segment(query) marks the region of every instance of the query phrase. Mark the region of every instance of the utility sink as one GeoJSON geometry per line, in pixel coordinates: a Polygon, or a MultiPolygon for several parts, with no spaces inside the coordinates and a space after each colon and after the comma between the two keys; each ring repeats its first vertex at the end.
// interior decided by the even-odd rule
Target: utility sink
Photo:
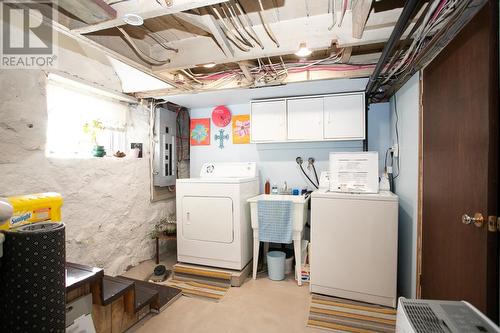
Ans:
{"type": "MultiPolygon", "coordinates": [[[[310,196],[284,195],[263,194],[247,199],[250,205],[251,213],[251,225],[253,230],[254,244],[253,276],[253,279],[256,279],[257,264],[259,251],[259,240],[258,205],[258,201],[262,200],[279,201],[291,201],[293,204],[293,235],[294,251],[296,263],[296,274],[298,285],[302,285],[301,276],[301,269],[302,265],[301,260],[301,256],[302,250],[301,245],[304,225],[306,224],[308,207],[310,196]]],[[[264,257],[267,252],[268,244],[265,244],[264,251],[264,257]]]]}
{"type": "Polygon", "coordinates": [[[296,195],[280,195],[266,194],[262,194],[248,199],[246,200],[250,203],[251,215],[251,224],[253,229],[258,229],[258,208],[257,202],[260,200],[293,201],[293,228],[294,232],[302,232],[303,228],[306,223],[307,219],[307,215],[308,203],[310,199],[310,196],[296,195]]]}

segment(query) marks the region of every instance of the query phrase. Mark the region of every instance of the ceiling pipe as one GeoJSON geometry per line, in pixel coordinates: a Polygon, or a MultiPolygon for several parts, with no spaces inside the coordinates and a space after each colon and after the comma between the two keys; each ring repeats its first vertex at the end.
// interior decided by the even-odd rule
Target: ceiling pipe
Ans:
{"type": "Polygon", "coordinates": [[[407,0],[401,14],[393,30],[389,39],[385,45],[381,56],[367,84],[366,90],[365,90],[367,98],[371,95],[376,83],[379,76],[382,70],[385,66],[390,56],[399,42],[402,35],[408,26],[412,18],[416,13],[422,0],[407,0]]]}

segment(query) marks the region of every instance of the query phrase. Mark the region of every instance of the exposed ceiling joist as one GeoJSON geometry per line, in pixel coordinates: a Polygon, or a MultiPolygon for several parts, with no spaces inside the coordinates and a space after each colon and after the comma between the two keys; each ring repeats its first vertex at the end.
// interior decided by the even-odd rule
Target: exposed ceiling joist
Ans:
{"type": "MultiPolygon", "coordinates": [[[[214,49],[212,39],[207,37],[190,38],[171,42],[170,45],[180,51],[176,54],[171,55],[171,63],[161,66],[153,66],[153,70],[158,72],[192,68],[194,64],[202,64],[211,62],[220,63],[236,62],[261,58],[294,54],[298,50],[300,42],[306,42],[308,47],[312,50],[325,50],[330,48],[332,40],[336,40],[337,46],[341,48],[384,42],[388,39],[392,31],[391,25],[377,29],[366,29],[362,39],[357,39],[352,37],[350,17],[350,10],[346,15],[342,29],[334,31],[327,30],[332,21],[331,14],[325,14],[312,17],[304,17],[273,23],[269,25],[280,43],[280,47],[276,47],[275,43],[269,38],[263,25],[254,25],[253,29],[263,42],[264,50],[257,45],[247,52],[234,47],[234,56],[228,57],[224,52],[214,49]]],[[[151,48],[151,55],[157,58],[164,58],[166,50],[154,44],[151,48]]],[[[397,19],[397,13],[391,13],[388,19],[397,19]]]]}
{"type": "Polygon", "coordinates": [[[347,47],[345,48],[344,48],[342,53],[341,60],[342,63],[348,63],[350,60],[352,52],[353,47],[347,47]]]}
{"type": "Polygon", "coordinates": [[[254,80],[254,78],[250,72],[250,71],[246,64],[242,62],[238,62],[238,64],[245,77],[249,83],[252,83],[254,80]]]}
{"type": "MultiPolygon", "coordinates": [[[[278,85],[283,85],[289,83],[302,82],[314,80],[323,80],[347,78],[361,78],[370,76],[373,71],[373,67],[365,68],[354,70],[350,69],[334,71],[317,71],[297,73],[292,73],[283,81],[278,85]]],[[[140,92],[133,94],[137,98],[158,98],[179,93],[180,92],[170,89],[161,89],[152,91],[140,92]]],[[[224,85],[223,89],[242,88],[239,84],[233,82],[228,85],[224,85]]],[[[203,89],[202,91],[211,91],[220,89],[218,86],[213,88],[203,89]]],[[[200,92],[200,89],[192,92],[195,93],[200,92]]]]}
{"type": "Polygon", "coordinates": [[[349,61],[349,63],[354,64],[373,64],[377,62],[381,54],[381,52],[373,52],[373,53],[354,55],[351,54],[349,61]]]}
{"type": "MultiPolygon", "coordinates": [[[[135,1],[126,1],[116,4],[115,6],[117,13],[116,19],[108,20],[108,21],[72,30],[77,33],[84,34],[112,28],[126,24],[123,20],[123,14],[131,13],[140,15],[144,20],[152,18],[176,13],[219,3],[229,1],[227,0],[203,0],[199,1],[191,0],[160,1],[146,0],[139,0],[135,1]],[[172,6],[167,6],[167,2],[172,3],[172,6]]],[[[70,2],[75,0],[66,0],[70,2]]]]}
{"type": "MultiPolygon", "coordinates": [[[[204,91],[208,89],[225,89],[235,86],[243,87],[282,84],[299,81],[368,76],[372,71],[384,44],[388,39],[402,10],[396,6],[382,12],[374,10],[375,4],[374,0],[357,0],[347,7],[344,0],[231,0],[135,0],[118,2],[114,0],[86,0],[111,2],[118,15],[113,19],[83,27],[74,24],[68,25],[67,32],[100,46],[106,53],[175,87],[168,93],[179,92],[204,91]],[[142,26],[135,27],[125,24],[121,17],[126,13],[138,14],[145,20],[142,26]],[[314,52],[306,58],[298,58],[295,54],[302,45],[314,52]],[[198,66],[215,62],[216,68],[212,69],[198,66]]],[[[62,14],[69,14],[72,10],[63,10],[62,14]]]]}
{"type": "MultiPolygon", "coordinates": [[[[42,21],[42,24],[46,24],[51,26],[54,30],[87,45],[99,50],[105,54],[118,60],[130,66],[154,77],[166,83],[182,90],[187,90],[178,84],[173,80],[160,73],[156,73],[151,70],[151,68],[131,60],[130,58],[108,48],[84,36],[75,33],[70,30],[66,27],[59,23],[48,19],[45,16],[42,21]]],[[[21,2],[17,3],[17,5],[22,8],[28,8],[21,2]]],[[[36,15],[31,12],[29,10],[30,15],[36,15]]]]}
{"type": "Polygon", "coordinates": [[[224,53],[228,57],[234,56],[234,51],[228,39],[224,34],[220,26],[216,23],[214,18],[210,15],[198,15],[182,12],[180,12],[175,14],[176,17],[210,33],[213,37],[217,43],[219,47],[224,53]]]}
{"type": "Polygon", "coordinates": [[[112,7],[102,0],[88,0],[84,1],[66,0],[53,0],[52,2],[59,7],[64,9],[66,12],[70,13],[84,22],[88,24],[95,24],[114,19],[116,18],[117,14],[116,10],[112,7]]]}
{"type": "Polygon", "coordinates": [[[353,3],[352,14],[352,31],[353,37],[358,39],[362,38],[366,23],[372,7],[372,0],[360,0],[353,3]]]}

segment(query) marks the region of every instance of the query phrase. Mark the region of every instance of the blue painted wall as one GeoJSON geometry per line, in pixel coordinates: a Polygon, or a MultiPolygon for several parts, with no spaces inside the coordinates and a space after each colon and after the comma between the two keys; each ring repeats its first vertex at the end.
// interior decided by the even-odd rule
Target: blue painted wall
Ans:
{"type": "Polygon", "coordinates": [[[420,92],[419,81],[420,76],[417,72],[396,94],[396,99],[392,98],[390,103],[391,111],[391,140],[393,144],[397,142],[395,126],[398,117],[399,147],[400,152],[399,159],[399,175],[395,180],[395,191],[399,198],[398,273],[398,289],[401,295],[410,298],[416,298],[417,236],[418,206],[418,173],[419,163],[418,159],[419,135],[420,92]]]}
{"type": "MultiPolygon", "coordinates": [[[[262,185],[266,179],[281,186],[285,180],[289,186],[302,188],[309,185],[306,179],[302,174],[295,161],[296,156],[301,156],[306,162],[308,157],[315,157],[317,172],[328,170],[328,162],[329,152],[336,151],[362,151],[362,141],[326,142],[263,144],[232,144],[231,128],[230,124],[223,130],[230,135],[230,139],[224,143],[225,149],[219,149],[214,137],[218,129],[212,123],[211,134],[211,146],[191,146],[191,165],[190,170],[192,178],[198,176],[203,163],[211,161],[221,162],[238,161],[257,161],[262,185]]],[[[369,115],[369,149],[379,151],[380,171],[382,172],[385,150],[390,146],[390,110],[388,102],[371,105],[369,115]]],[[[201,108],[194,108],[190,110],[191,118],[203,118],[210,117],[213,106],[201,108]]],[[[227,105],[233,115],[250,113],[250,107],[249,103],[241,104],[227,105]]]]}

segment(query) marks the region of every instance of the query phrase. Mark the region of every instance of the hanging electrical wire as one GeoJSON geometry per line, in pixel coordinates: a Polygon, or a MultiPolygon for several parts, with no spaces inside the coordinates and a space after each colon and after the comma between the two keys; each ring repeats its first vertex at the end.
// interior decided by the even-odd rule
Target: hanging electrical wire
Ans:
{"type": "Polygon", "coordinates": [[[341,12],[341,15],[338,26],[341,27],[348,5],[348,0],[343,0],[341,12]]]}
{"type": "Polygon", "coordinates": [[[172,51],[176,53],[180,51],[177,49],[169,46],[166,44],[170,42],[160,34],[159,34],[155,32],[150,29],[144,24],[145,25],[139,26],[138,27],[147,33],[145,34],[150,37],[157,42],[160,46],[168,51],[172,51]]]}
{"type": "Polygon", "coordinates": [[[335,0],[330,0],[329,3],[329,12],[331,12],[332,18],[332,23],[328,28],[329,31],[331,31],[335,25],[336,21],[335,8],[335,0]]]}
{"type": "Polygon", "coordinates": [[[164,60],[155,59],[155,58],[150,56],[140,49],[133,40],[130,36],[123,28],[119,27],[117,27],[117,28],[121,33],[129,45],[131,46],[138,56],[146,62],[152,65],[161,65],[166,64],[170,62],[170,59],[164,60]]]}
{"type": "MultiPolygon", "coordinates": [[[[258,37],[253,27],[252,23],[244,10],[242,6],[239,2],[239,0],[235,0],[235,5],[238,10],[240,13],[241,17],[243,17],[248,27],[248,30],[249,34],[254,41],[262,48],[260,49],[264,49],[263,43],[261,41],[258,37]]],[[[243,26],[245,27],[244,23],[243,26]]]]}
{"type": "Polygon", "coordinates": [[[185,74],[187,77],[191,79],[195,82],[199,84],[203,85],[203,82],[200,81],[193,75],[186,70],[181,70],[181,72],[185,74]]]}
{"type": "Polygon", "coordinates": [[[434,35],[466,9],[468,1],[448,0],[434,0],[428,4],[424,10],[407,38],[412,40],[411,44],[405,49],[402,47],[396,51],[385,70],[380,76],[380,82],[376,88],[386,85],[404,75],[412,68],[415,61],[420,55],[425,46],[434,38],[434,35]]]}
{"type": "MultiPolygon", "coordinates": [[[[393,176],[393,179],[395,179],[399,176],[400,172],[400,170],[401,150],[399,148],[399,116],[397,106],[397,97],[395,93],[394,98],[394,107],[396,119],[395,123],[396,143],[397,148],[398,152],[397,161],[397,174],[393,176]]],[[[392,151],[391,156],[393,160],[392,164],[394,164],[394,151],[393,153],[392,151]]]]}
{"type": "Polygon", "coordinates": [[[245,37],[246,33],[236,17],[237,16],[229,6],[227,3],[224,3],[222,8],[224,15],[229,18],[228,19],[231,24],[234,28],[241,38],[240,40],[245,44],[253,49],[254,45],[250,40],[245,37]],[[224,9],[224,6],[227,10],[227,13],[224,9]]]}
{"type": "Polygon", "coordinates": [[[218,10],[215,6],[211,6],[210,9],[214,12],[218,19],[219,24],[223,32],[230,42],[232,42],[236,47],[245,52],[249,52],[251,50],[247,46],[243,41],[239,39],[239,37],[234,34],[229,27],[218,10]]]}
{"type": "Polygon", "coordinates": [[[288,71],[284,61],[281,55],[280,58],[282,69],[283,70],[285,71],[286,75],[288,75],[288,71]]]}
{"type": "MultiPolygon", "coordinates": [[[[263,80],[269,81],[274,80],[278,80],[286,78],[290,72],[295,73],[306,71],[324,70],[329,71],[337,71],[356,70],[366,68],[372,68],[375,64],[361,65],[341,65],[340,62],[343,50],[326,58],[310,61],[293,62],[285,63],[282,57],[280,57],[280,62],[274,64],[269,57],[267,60],[270,63],[266,64],[259,58],[257,60],[257,65],[249,68],[249,72],[253,75],[257,76],[256,81],[263,80]]],[[[207,74],[193,74],[197,79],[210,81],[217,80],[224,78],[233,78],[243,75],[241,69],[233,69],[231,70],[223,71],[207,74]]]]}
{"type": "Polygon", "coordinates": [[[308,18],[310,16],[309,5],[308,0],[304,0],[306,12],[306,17],[308,18]]]}
{"type": "Polygon", "coordinates": [[[258,13],[261,20],[263,24],[264,28],[266,32],[270,38],[276,45],[279,49],[280,45],[274,34],[271,29],[267,22],[265,20],[263,14],[264,16],[264,8],[262,2],[262,0],[258,0],[259,6],[260,6],[260,10],[258,13]]]}
{"type": "Polygon", "coordinates": [[[219,4],[219,7],[223,15],[223,19],[226,23],[226,25],[231,32],[235,31],[234,35],[238,40],[241,43],[248,47],[253,47],[253,44],[249,43],[244,35],[242,35],[233,19],[230,14],[226,12],[223,5],[219,4]]]}

